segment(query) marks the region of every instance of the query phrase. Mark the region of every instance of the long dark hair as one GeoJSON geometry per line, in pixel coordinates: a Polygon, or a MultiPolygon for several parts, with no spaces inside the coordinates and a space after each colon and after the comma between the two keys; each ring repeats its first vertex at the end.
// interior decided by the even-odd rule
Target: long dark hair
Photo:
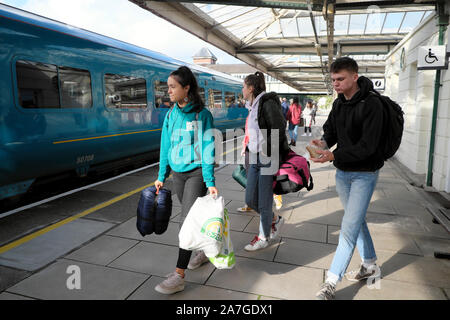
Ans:
{"type": "Polygon", "coordinates": [[[204,107],[204,103],[199,93],[199,89],[197,81],[193,73],[189,68],[185,66],[181,66],[176,70],[170,73],[170,76],[174,77],[179,84],[183,87],[190,86],[188,93],[188,98],[194,105],[193,112],[197,112],[201,111],[204,107]]]}
{"type": "Polygon", "coordinates": [[[251,74],[247,76],[244,80],[245,84],[248,86],[252,86],[254,89],[253,93],[255,98],[256,97],[261,93],[265,91],[266,91],[265,81],[263,73],[262,73],[258,71],[254,73],[256,74],[251,74]]]}

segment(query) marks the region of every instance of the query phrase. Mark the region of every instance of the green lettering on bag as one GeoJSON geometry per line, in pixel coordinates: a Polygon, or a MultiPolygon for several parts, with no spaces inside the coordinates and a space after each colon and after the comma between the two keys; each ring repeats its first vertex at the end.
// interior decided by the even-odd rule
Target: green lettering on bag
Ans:
{"type": "Polygon", "coordinates": [[[206,221],[203,225],[201,229],[201,233],[220,242],[222,242],[223,236],[224,222],[222,218],[211,218],[206,221]]]}

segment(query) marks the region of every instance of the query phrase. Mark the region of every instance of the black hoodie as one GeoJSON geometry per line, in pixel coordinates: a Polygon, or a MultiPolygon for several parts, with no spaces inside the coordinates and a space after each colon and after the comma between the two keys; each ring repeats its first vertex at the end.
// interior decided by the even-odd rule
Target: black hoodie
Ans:
{"type": "Polygon", "coordinates": [[[270,92],[263,95],[259,100],[258,113],[258,125],[260,129],[267,129],[267,138],[264,143],[268,145],[263,145],[263,150],[267,150],[269,158],[272,154],[271,145],[271,130],[279,130],[279,142],[278,140],[280,160],[283,160],[290,150],[287,140],[286,133],[286,123],[279,98],[275,92],[270,92]]]}
{"type": "Polygon", "coordinates": [[[359,89],[350,100],[346,100],[343,94],[339,94],[337,99],[334,101],[332,109],[327,120],[323,126],[324,132],[324,138],[329,148],[337,143],[337,147],[333,152],[335,160],[334,165],[339,169],[346,171],[375,171],[381,168],[384,163],[383,154],[379,147],[383,124],[383,107],[379,98],[369,91],[374,91],[372,82],[364,76],[360,76],[357,81],[359,89]]]}

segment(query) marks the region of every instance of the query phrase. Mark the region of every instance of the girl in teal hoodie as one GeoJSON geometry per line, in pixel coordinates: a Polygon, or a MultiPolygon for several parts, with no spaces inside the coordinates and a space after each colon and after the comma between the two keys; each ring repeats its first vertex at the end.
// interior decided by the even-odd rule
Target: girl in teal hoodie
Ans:
{"type": "MultiPolygon", "coordinates": [[[[160,149],[160,164],[158,178],[155,182],[155,186],[159,192],[172,169],[173,173],[173,184],[175,191],[182,206],[182,219],[180,226],[196,199],[205,196],[208,190],[212,196],[218,196],[218,191],[215,186],[214,169],[214,127],[212,114],[206,109],[198,91],[198,84],[191,70],[187,66],[182,66],[171,73],[168,79],[168,91],[171,101],[176,103],[172,109],[168,111],[163,124],[160,149]]],[[[170,294],[184,290],[184,275],[186,267],[193,270],[209,260],[201,251],[189,262],[192,252],[179,248],[179,254],[176,269],[166,280],[156,286],[155,290],[164,294],[170,294]]]]}

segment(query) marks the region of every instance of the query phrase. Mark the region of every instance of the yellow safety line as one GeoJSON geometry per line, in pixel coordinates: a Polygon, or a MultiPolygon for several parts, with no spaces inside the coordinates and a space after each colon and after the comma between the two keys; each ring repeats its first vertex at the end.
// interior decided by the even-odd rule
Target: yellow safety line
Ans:
{"type": "Polygon", "coordinates": [[[0,254],[12,249],[33,239],[48,232],[87,215],[117,202],[145,189],[146,188],[153,185],[154,183],[146,185],[122,195],[116,197],[108,201],[102,203],[84,211],[80,213],[65,219],[59,222],[33,233],[15,241],[4,246],[0,247],[0,254]]]}
{"type": "MultiPolygon", "coordinates": [[[[138,188],[129,192],[116,197],[108,201],[102,203],[86,210],[80,213],[65,219],[61,221],[40,230],[26,236],[10,243],[1,247],[0,248],[0,255],[35,238],[46,233],[56,229],[68,223],[76,220],[96,211],[106,207],[126,198],[134,194],[139,192],[148,187],[149,187],[155,184],[151,183],[144,186],[138,188]]],[[[225,153],[222,153],[222,156],[237,149],[237,147],[225,153]]],[[[168,176],[171,177],[172,175],[168,176]]]]}
{"type": "Polygon", "coordinates": [[[141,133],[156,131],[160,131],[162,129],[152,129],[154,130],[149,130],[134,132],[125,133],[109,135],[95,137],[83,138],[70,140],[58,141],[54,141],[53,144],[59,144],[73,142],[90,140],[97,139],[112,137],[126,135],[141,133]]]}

